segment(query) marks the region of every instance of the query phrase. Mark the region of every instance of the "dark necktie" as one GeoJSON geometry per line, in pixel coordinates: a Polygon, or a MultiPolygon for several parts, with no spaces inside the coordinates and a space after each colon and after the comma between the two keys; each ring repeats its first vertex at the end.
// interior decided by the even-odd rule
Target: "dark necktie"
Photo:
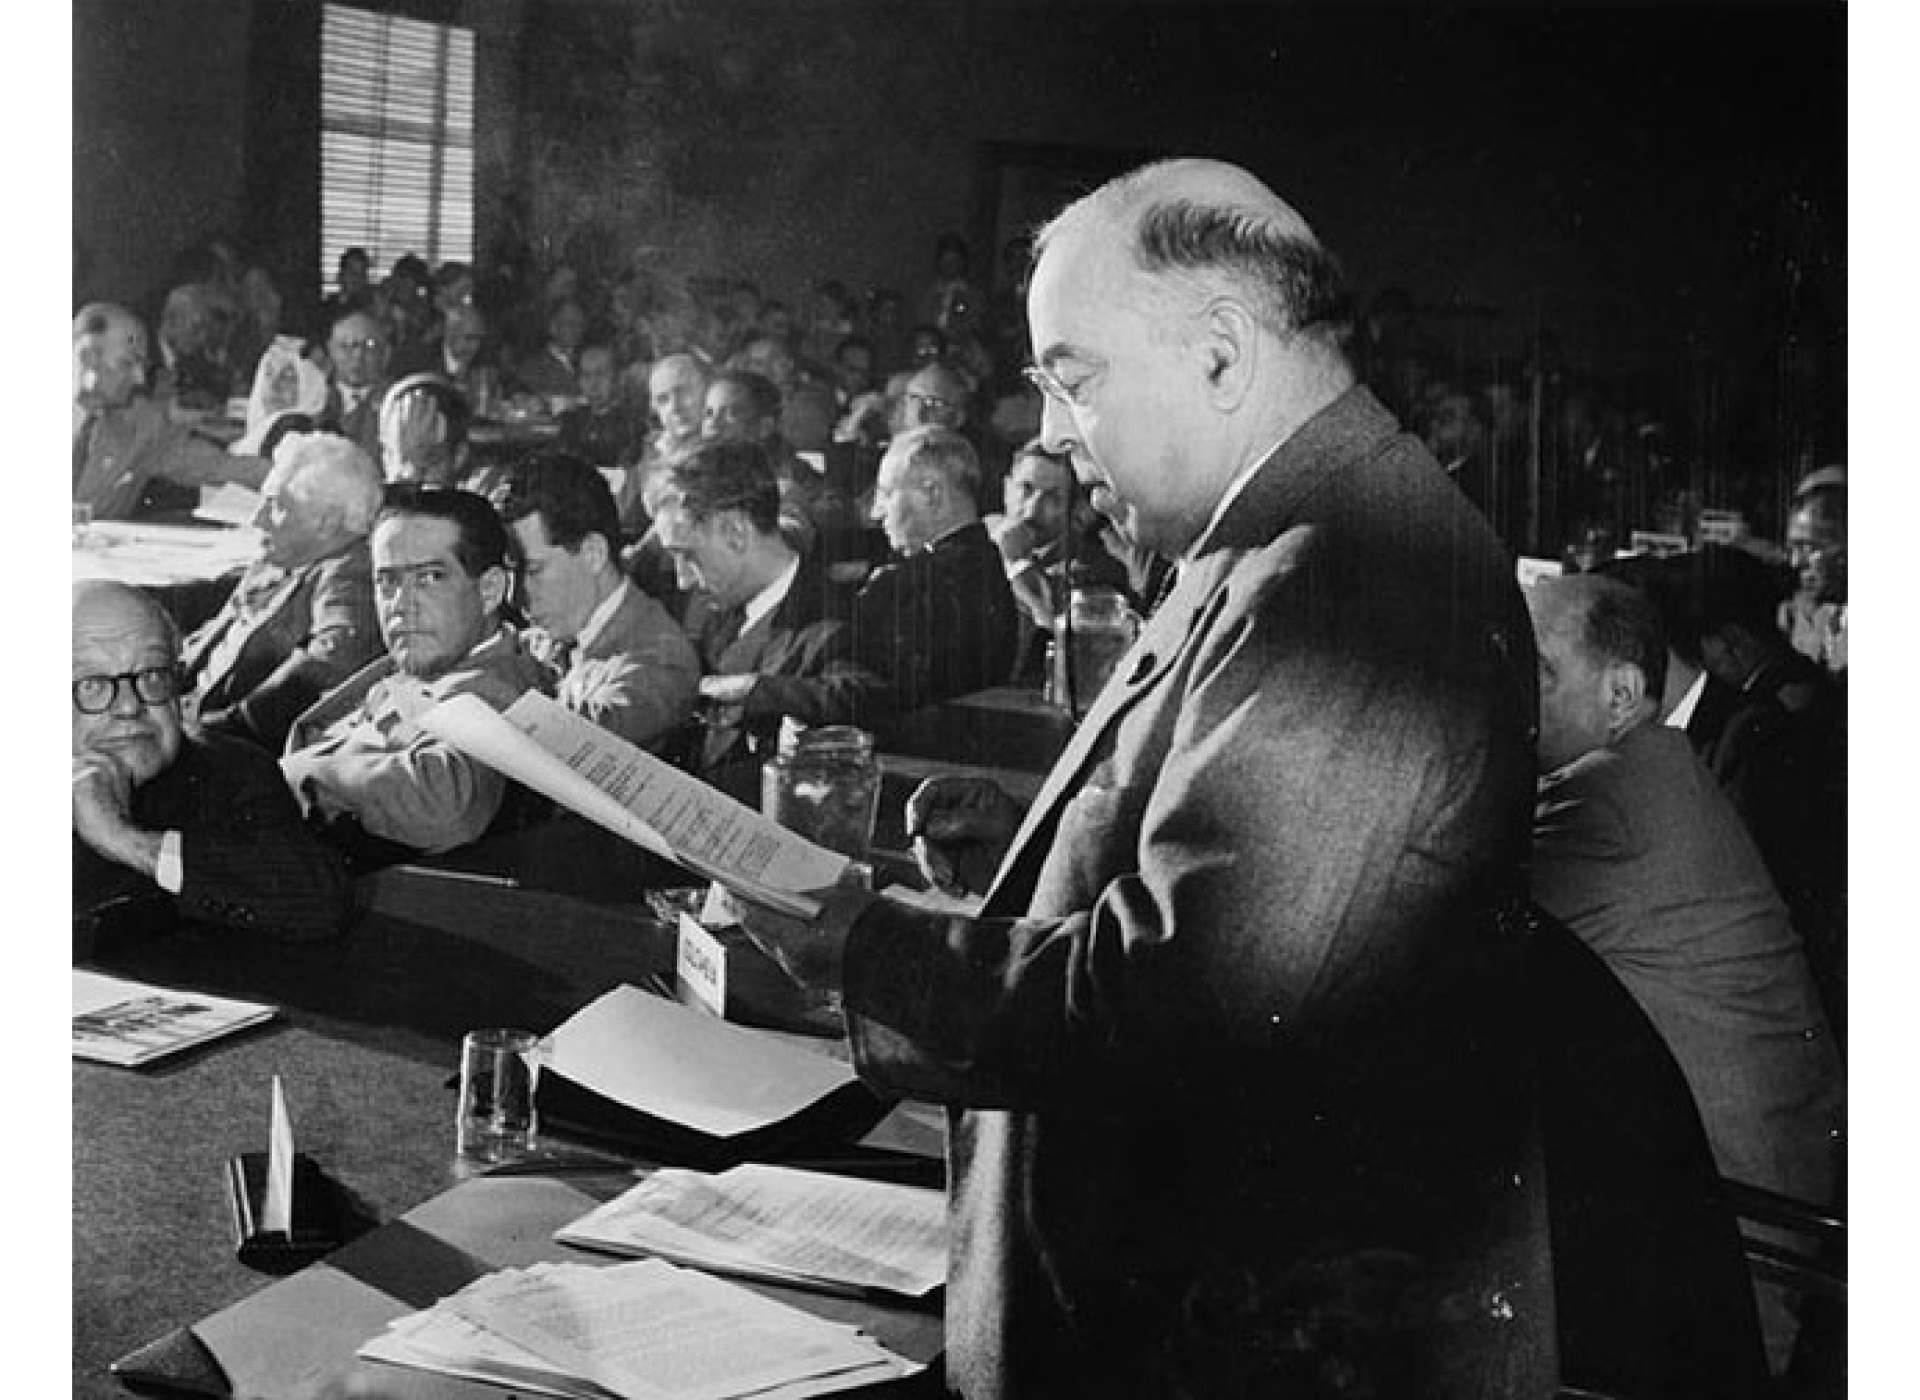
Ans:
{"type": "Polygon", "coordinates": [[[89,459],[92,443],[98,427],[99,414],[89,412],[84,418],[73,442],[73,480],[74,494],[78,496],[78,489],[89,459]]]}
{"type": "Polygon", "coordinates": [[[744,620],[744,608],[734,607],[715,613],[701,649],[707,670],[715,670],[727,651],[739,637],[744,620]]]}

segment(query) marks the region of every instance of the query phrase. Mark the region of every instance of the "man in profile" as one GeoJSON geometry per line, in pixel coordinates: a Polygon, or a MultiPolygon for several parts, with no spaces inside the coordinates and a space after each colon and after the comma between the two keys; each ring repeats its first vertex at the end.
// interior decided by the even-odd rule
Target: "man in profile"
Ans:
{"type": "Polygon", "coordinates": [[[854,603],[855,648],[863,663],[889,682],[894,707],[903,712],[1007,682],[1011,671],[1018,629],[1015,607],[999,554],[979,517],[980,468],[971,444],[949,428],[919,428],[896,436],[883,458],[874,491],[873,518],[881,524],[895,556],[863,585],[854,603]]]}
{"type": "Polygon", "coordinates": [[[339,931],[351,908],[351,890],[341,861],[306,829],[270,755],[246,743],[187,734],[181,714],[178,634],[170,617],[154,600],[125,584],[92,580],[72,586],[72,810],[75,954],[84,956],[101,939],[181,918],[289,940],[325,938],[339,931]]]}
{"type": "Polygon", "coordinates": [[[660,604],[628,583],[619,567],[617,515],[611,490],[599,471],[580,459],[556,453],[522,462],[508,475],[500,512],[516,538],[523,563],[526,610],[539,631],[528,633],[529,646],[554,670],[559,701],[636,746],[656,749],[692,717],[700,675],[699,659],[682,630],[660,604]]]}
{"type": "Polygon", "coordinates": [[[700,655],[701,738],[697,766],[704,775],[739,798],[756,800],[759,761],[770,752],[784,716],[806,724],[872,724],[884,694],[881,681],[854,658],[851,629],[826,609],[826,589],[817,566],[802,559],[780,530],[778,482],[762,448],[751,442],[708,442],[673,468],[658,523],[662,543],[690,600],[685,626],[700,655]]]}
{"type": "Polygon", "coordinates": [[[158,479],[189,488],[230,481],[257,488],[269,468],[264,458],[233,455],[170,418],[164,406],[143,393],[148,369],[147,331],[141,320],[120,306],[96,302],[81,309],[73,319],[73,502],[90,507],[94,519],[124,519],[135,514],[150,486],[158,479]]]}
{"type": "Polygon", "coordinates": [[[187,640],[181,665],[202,729],[247,740],[279,755],[294,718],[374,658],[382,648],[374,605],[367,537],[380,504],[382,484],[377,468],[353,443],[337,435],[293,433],[280,439],[254,522],[262,537],[261,550],[218,613],[187,640]]]}
{"type": "Polygon", "coordinates": [[[371,547],[375,596],[387,654],[364,668],[301,715],[290,731],[282,771],[310,817],[364,866],[449,850],[481,837],[499,813],[507,790],[504,776],[421,730],[415,721],[422,710],[455,694],[473,694],[501,710],[528,689],[544,687],[547,675],[501,615],[511,587],[510,546],[500,518],[485,499],[464,491],[395,486],[375,522],[371,547]]]}
{"type": "Polygon", "coordinates": [[[1526,614],[1500,542],[1428,455],[1356,381],[1343,350],[1350,303],[1336,265],[1298,213],[1240,168],[1190,159],[1137,170],[1069,207],[1042,232],[1027,305],[1047,450],[1069,455],[1093,505],[1179,567],[1178,581],[1077,731],[1016,831],[1009,800],[966,780],[939,780],[915,795],[907,821],[948,886],[991,885],[977,917],[934,914],[854,889],[829,891],[821,917],[805,923],[747,908],[746,927],[804,982],[840,988],[856,1068],[871,1085],[949,1105],[948,1385],[964,1396],[1310,1394],[1338,1372],[1354,1392],[1432,1397],[1549,1392],[1538,1368],[1550,1287],[1508,1289],[1516,1258],[1540,1256],[1516,978],[1532,775],[1533,659],[1526,614]]]}

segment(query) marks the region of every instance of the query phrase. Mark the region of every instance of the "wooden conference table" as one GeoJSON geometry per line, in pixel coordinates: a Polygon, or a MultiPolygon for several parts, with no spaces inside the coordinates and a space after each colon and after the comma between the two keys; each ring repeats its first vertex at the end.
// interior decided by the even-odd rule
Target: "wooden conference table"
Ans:
{"type": "MultiPolygon", "coordinates": [[[[671,975],[674,935],[647,910],[647,889],[689,883],[685,874],[566,814],[548,823],[433,861],[376,872],[359,885],[360,911],[345,941],[321,947],[280,946],[194,928],[130,947],[98,949],[87,965],[118,975],[271,1002],[282,1015],[263,1026],[138,1072],[77,1061],[72,1066],[73,1394],[101,1400],[128,1394],[107,1369],[115,1358],[263,1288],[270,1280],[236,1259],[222,1168],[231,1155],[265,1148],[270,1080],[282,1077],[300,1148],[327,1167],[370,1221],[387,1222],[457,1183],[451,1143],[459,1040],[476,1025],[519,1025],[545,1033],[606,990],[671,975]]],[[[1002,770],[1021,756],[1050,760],[1066,733],[1063,721],[1001,694],[927,720],[941,750],[992,755],[1002,770]]],[[[764,1010],[766,1024],[797,1025],[807,1010],[770,961],[749,959],[737,984],[743,1004],[764,1010]]],[[[899,805],[916,778],[893,767],[883,802],[881,837],[900,829],[899,805]]],[[[901,754],[896,762],[915,769],[928,760],[901,754]]]]}

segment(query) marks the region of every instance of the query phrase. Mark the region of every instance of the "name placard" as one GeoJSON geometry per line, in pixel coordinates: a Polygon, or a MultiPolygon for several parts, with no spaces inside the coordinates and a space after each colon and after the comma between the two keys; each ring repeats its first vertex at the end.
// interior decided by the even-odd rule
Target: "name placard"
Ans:
{"type": "Polygon", "coordinates": [[[726,950],[720,941],[691,916],[683,912],[679,915],[676,954],[676,992],[683,1003],[697,1006],[724,1020],[726,1005],[726,950]]]}

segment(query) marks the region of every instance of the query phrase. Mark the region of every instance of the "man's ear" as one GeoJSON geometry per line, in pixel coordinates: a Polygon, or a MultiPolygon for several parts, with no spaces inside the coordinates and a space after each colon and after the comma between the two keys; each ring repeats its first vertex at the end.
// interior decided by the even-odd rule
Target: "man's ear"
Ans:
{"type": "Polygon", "coordinates": [[[511,589],[512,577],[509,571],[501,565],[488,567],[479,577],[477,583],[486,611],[497,612],[504,607],[511,589]]]}
{"type": "Polygon", "coordinates": [[[1222,295],[1208,304],[1201,316],[1202,329],[1197,348],[1204,360],[1204,370],[1216,402],[1223,407],[1237,407],[1251,390],[1259,327],[1253,312],[1240,301],[1222,295]]]}
{"type": "Polygon", "coordinates": [[[1638,720],[1648,693],[1645,673],[1634,663],[1616,661],[1608,664],[1602,671],[1601,684],[1610,734],[1617,737],[1638,720]]]}
{"type": "Polygon", "coordinates": [[[611,556],[609,543],[601,533],[594,531],[584,535],[577,551],[590,568],[596,572],[605,566],[611,556]]]}

